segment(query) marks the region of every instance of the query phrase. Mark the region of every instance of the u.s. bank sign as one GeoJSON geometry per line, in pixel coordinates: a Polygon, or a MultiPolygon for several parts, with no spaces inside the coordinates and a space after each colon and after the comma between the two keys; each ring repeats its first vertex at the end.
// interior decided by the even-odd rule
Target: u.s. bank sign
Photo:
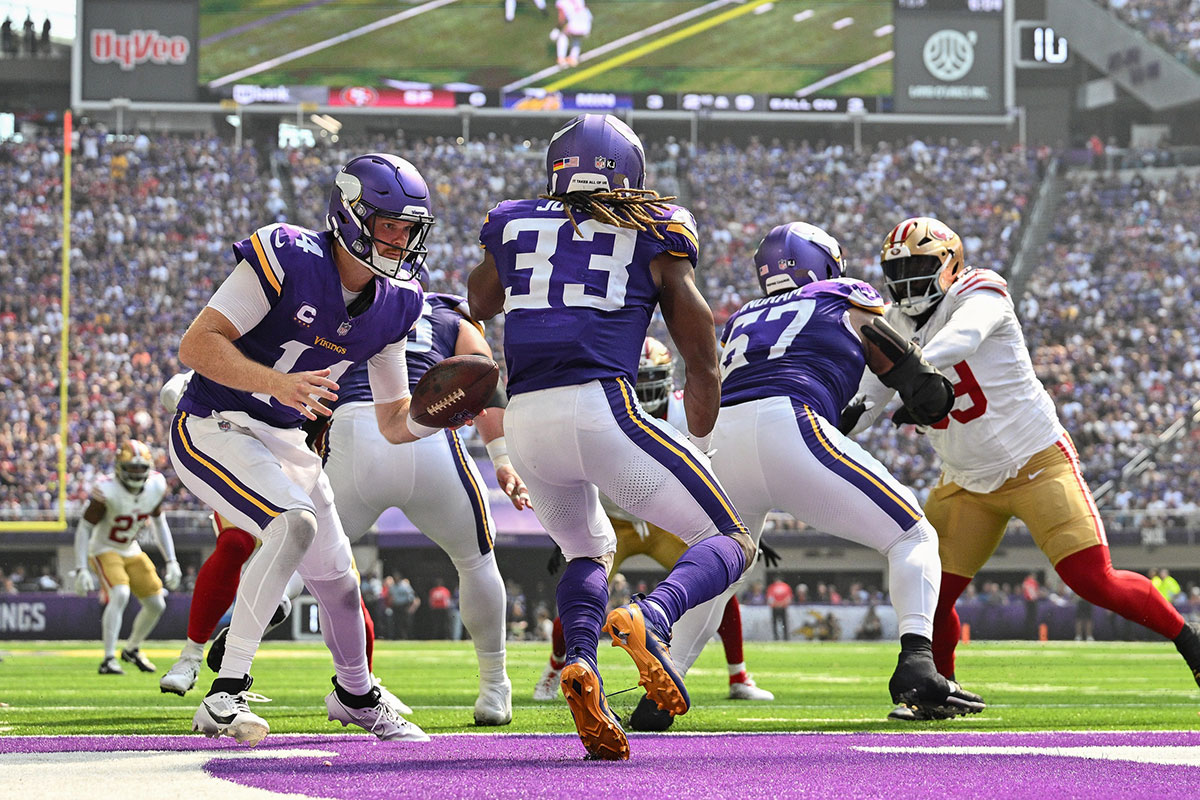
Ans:
{"type": "Polygon", "coordinates": [[[82,16],[77,35],[80,99],[84,101],[106,101],[116,98],[144,101],[190,102],[196,99],[198,79],[198,0],[88,0],[81,4],[82,16]]]}

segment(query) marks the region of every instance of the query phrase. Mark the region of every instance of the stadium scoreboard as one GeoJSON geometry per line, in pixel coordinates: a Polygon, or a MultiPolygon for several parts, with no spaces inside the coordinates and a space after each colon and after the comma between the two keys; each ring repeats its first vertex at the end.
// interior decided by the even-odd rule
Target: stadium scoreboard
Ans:
{"type": "Polygon", "coordinates": [[[1000,114],[1006,110],[1006,89],[1010,79],[1006,19],[1012,13],[1008,6],[1013,0],[894,0],[894,110],[901,113],[1000,114]]]}

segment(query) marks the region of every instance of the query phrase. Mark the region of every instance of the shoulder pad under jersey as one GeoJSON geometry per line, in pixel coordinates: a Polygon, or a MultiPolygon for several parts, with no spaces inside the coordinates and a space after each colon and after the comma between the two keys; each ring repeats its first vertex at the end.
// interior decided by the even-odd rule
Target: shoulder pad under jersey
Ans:
{"type": "Polygon", "coordinates": [[[1007,283],[1004,278],[992,270],[979,268],[969,268],[960,275],[951,286],[947,292],[947,299],[957,303],[970,296],[976,295],[997,296],[1004,298],[1010,305],[1012,301],[1007,289],[1007,283]]]}

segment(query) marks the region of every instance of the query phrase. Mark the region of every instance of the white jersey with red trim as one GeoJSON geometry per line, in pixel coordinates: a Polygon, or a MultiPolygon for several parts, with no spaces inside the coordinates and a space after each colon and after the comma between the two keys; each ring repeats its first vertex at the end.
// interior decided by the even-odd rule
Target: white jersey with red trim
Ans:
{"type": "Polygon", "coordinates": [[[571,36],[586,36],[590,35],[593,19],[592,13],[588,8],[585,0],[556,0],[556,7],[562,15],[565,21],[564,31],[571,36]]]}
{"type": "MultiPolygon", "coordinates": [[[[888,307],[884,316],[897,330],[923,347],[926,358],[953,382],[956,400],[950,415],[938,424],[923,429],[943,463],[943,478],[974,492],[991,492],[1017,473],[1031,456],[1056,442],[1065,433],[1053,402],[1036,375],[1005,279],[990,269],[969,268],[956,279],[928,321],[917,331],[912,319],[893,305],[888,307]]],[[[868,371],[863,384],[863,392],[880,408],[893,394],[868,371]]]]}
{"type": "Polygon", "coordinates": [[[91,493],[91,500],[104,504],[105,510],[103,518],[94,525],[88,548],[89,555],[94,556],[111,550],[126,558],[138,555],[142,550],[137,540],[138,534],[151,515],[159,509],[166,493],[167,487],[164,476],[159,472],[152,470],[142,490],[136,494],[132,493],[113,476],[107,476],[98,481],[91,493]]]}

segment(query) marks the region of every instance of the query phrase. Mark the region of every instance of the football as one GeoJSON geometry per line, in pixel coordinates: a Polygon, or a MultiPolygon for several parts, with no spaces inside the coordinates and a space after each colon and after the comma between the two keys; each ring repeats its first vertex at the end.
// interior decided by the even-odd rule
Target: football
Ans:
{"type": "Polygon", "coordinates": [[[495,361],[483,355],[460,355],[448,358],[431,367],[419,380],[412,393],[410,415],[413,421],[429,427],[446,428],[464,424],[477,415],[494,393],[499,377],[499,367],[495,361]]]}

